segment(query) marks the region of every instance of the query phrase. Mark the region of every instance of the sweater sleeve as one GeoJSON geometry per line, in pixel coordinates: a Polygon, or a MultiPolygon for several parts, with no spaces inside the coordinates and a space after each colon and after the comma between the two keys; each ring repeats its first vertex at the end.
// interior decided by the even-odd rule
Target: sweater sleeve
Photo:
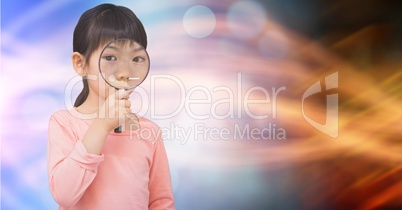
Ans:
{"type": "Polygon", "coordinates": [[[75,135],[71,132],[71,128],[62,124],[63,120],[52,116],[49,123],[48,143],[47,154],[47,163],[49,178],[50,190],[55,200],[60,206],[67,207],[74,206],[80,199],[97,174],[98,165],[103,161],[104,157],[103,155],[99,155],[89,154],[80,140],[76,139],[75,135]]]}
{"type": "Polygon", "coordinates": [[[150,170],[149,189],[150,193],[149,206],[149,210],[157,210],[155,209],[162,210],[160,209],[167,210],[175,210],[174,204],[174,200],[172,191],[171,180],[168,161],[163,141],[159,136],[154,143],[155,144],[152,164],[150,170]]]}

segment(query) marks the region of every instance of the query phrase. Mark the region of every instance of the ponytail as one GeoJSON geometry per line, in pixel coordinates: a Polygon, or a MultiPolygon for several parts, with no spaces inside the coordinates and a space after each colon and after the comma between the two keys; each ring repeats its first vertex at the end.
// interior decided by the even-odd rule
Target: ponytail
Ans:
{"type": "Polygon", "coordinates": [[[89,94],[89,89],[88,82],[86,76],[83,76],[83,89],[79,95],[78,96],[74,104],[74,107],[77,107],[84,103],[87,98],[89,94]]]}

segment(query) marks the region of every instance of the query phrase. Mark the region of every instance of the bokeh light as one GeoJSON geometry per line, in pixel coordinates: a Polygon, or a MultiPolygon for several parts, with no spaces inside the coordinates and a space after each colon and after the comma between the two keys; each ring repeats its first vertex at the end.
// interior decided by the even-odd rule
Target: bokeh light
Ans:
{"type": "Polygon", "coordinates": [[[229,9],[227,13],[227,20],[230,28],[233,34],[238,37],[245,39],[249,39],[255,37],[264,30],[265,24],[267,17],[263,8],[258,2],[254,1],[240,1],[232,4],[229,9]]]}
{"type": "Polygon", "coordinates": [[[208,7],[200,5],[196,5],[188,9],[184,15],[183,20],[183,25],[187,33],[191,36],[197,38],[203,38],[211,34],[215,27],[216,23],[216,21],[214,13],[208,7]]]}

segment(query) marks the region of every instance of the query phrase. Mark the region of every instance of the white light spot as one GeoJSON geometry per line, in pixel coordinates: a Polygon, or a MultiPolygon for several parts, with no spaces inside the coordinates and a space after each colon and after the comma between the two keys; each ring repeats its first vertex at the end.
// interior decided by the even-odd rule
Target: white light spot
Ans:
{"type": "Polygon", "coordinates": [[[183,25],[186,32],[191,36],[195,38],[204,38],[211,34],[215,28],[216,22],[215,14],[208,7],[200,5],[196,5],[188,9],[185,14],[183,18],[183,25]]]}
{"type": "Polygon", "coordinates": [[[108,78],[108,82],[111,83],[115,82],[116,81],[116,77],[113,75],[109,75],[108,78]]]}

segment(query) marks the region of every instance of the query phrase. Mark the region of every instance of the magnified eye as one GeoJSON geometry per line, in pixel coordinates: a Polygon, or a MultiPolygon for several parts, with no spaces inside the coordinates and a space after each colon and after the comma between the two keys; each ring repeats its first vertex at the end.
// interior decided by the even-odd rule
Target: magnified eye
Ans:
{"type": "Polygon", "coordinates": [[[134,58],[133,61],[136,62],[143,62],[145,59],[142,57],[141,57],[138,56],[134,58]]]}
{"type": "Polygon", "coordinates": [[[115,61],[118,59],[114,56],[104,56],[104,60],[105,59],[108,61],[115,61]]]}

